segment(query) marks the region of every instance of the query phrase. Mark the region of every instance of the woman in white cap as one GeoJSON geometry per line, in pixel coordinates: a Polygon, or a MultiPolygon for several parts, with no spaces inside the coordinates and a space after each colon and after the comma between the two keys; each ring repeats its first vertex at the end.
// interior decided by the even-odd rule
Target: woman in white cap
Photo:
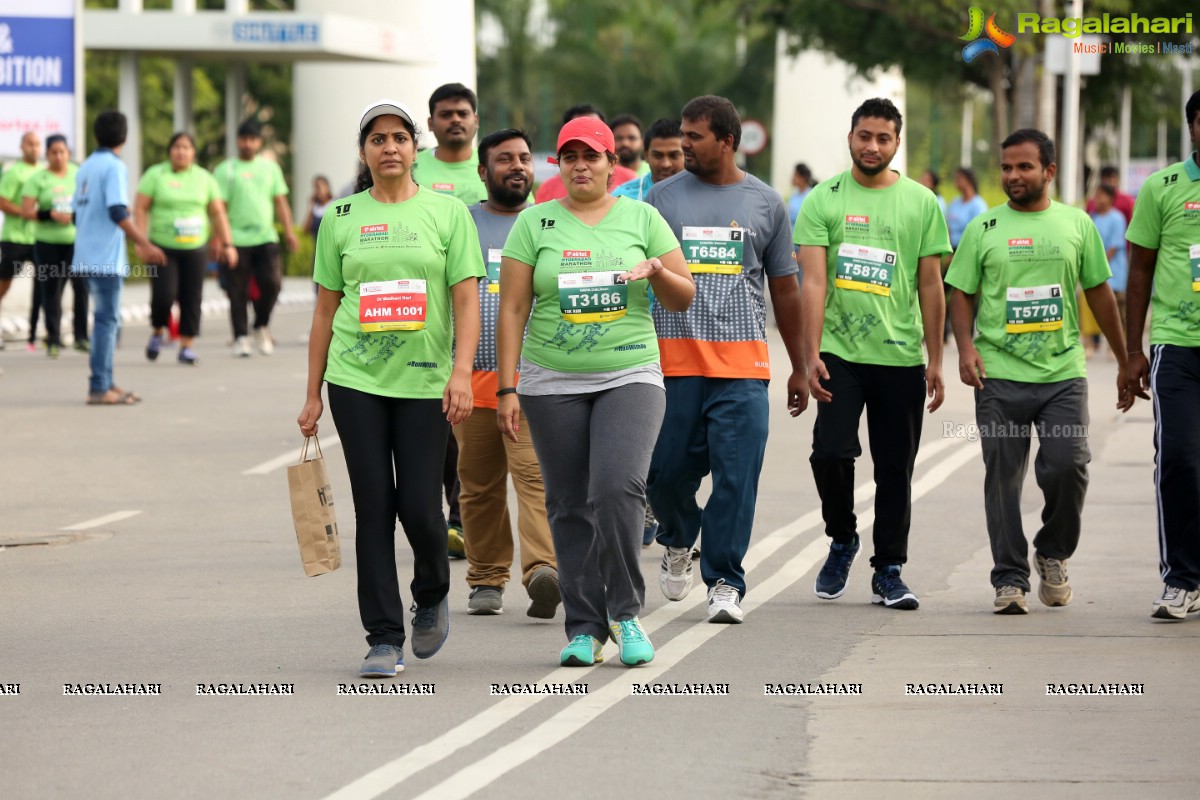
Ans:
{"type": "Polygon", "coordinates": [[[472,410],[471,374],[481,326],[476,281],[485,274],[475,226],[465,204],[417,185],[410,175],[417,152],[417,131],[411,112],[402,104],[383,100],[368,107],[360,119],[358,143],[361,165],[356,194],[334,201],[319,228],[313,280],[320,286],[310,334],[307,398],[298,420],[302,435],[316,435],[323,406],[320,387],[327,382],[330,407],[342,443],[355,506],[359,610],[371,650],[359,669],[362,677],[392,677],[403,668],[403,648],[406,638],[394,547],[396,522],[398,518],[414,554],[412,653],[426,659],[441,649],[449,630],[447,529],[441,506],[441,468],[451,425],[460,423],[472,410]]]}
{"type": "Polygon", "coordinates": [[[525,413],[544,480],[546,504],[558,566],[568,645],[559,654],[563,666],[589,666],[602,659],[601,648],[610,636],[618,641],[621,661],[631,667],[651,661],[655,652],[637,617],[644,605],[644,585],[639,562],[645,510],[644,492],[649,463],[665,411],[665,394],[656,335],[649,311],[648,286],[667,311],[686,311],[696,291],[674,233],[652,205],[607,194],[608,181],[617,160],[612,131],[600,120],[579,117],[565,124],[558,137],[558,164],[568,197],[530,207],[520,214],[502,252],[500,308],[497,329],[500,428],[515,441],[521,410],[525,413]]]}

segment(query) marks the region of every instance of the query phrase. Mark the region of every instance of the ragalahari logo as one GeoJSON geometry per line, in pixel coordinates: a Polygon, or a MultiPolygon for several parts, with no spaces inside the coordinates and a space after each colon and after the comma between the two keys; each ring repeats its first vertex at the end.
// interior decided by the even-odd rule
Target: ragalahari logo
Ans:
{"type": "Polygon", "coordinates": [[[995,21],[995,14],[990,15],[984,24],[984,12],[978,7],[971,6],[969,10],[969,25],[967,33],[959,39],[969,42],[962,50],[962,57],[965,63],[970,63],[981,54],[988,52],[998,54],[1000,49],[1009,47],[1015,42],[1015,36],[999,28],[995,21]]]}

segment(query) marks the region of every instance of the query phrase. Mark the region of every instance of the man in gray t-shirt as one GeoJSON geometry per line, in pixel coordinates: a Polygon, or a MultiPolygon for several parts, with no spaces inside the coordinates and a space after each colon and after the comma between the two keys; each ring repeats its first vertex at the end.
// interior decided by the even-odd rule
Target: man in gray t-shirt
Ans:
{"type": "Polygon", "coordinates": [[[526,614],[538,618],[552,619],[560,600],[556,563],[547,516],[542,478],[526,422],[522,415],[517,443],[503,437],[496,420],[498,386],[495,339],[499,302],[501,252],[519,212],[526,207],[533,180],[531,146],[526,134],[511,128],[487,135],[479,144],[479,171],[487,192],[487,199],[468,208],[477,227],[487,275],[479,284],[481,319],[480,344],[475,357],[472,380],[474,407],[470,417],[452,429],[458,444],[458,473],[461,485],[460,504],[468,566],[467,581],[471,589],[467,607],[470,614],[489,615],[502,613],[504,585],[509,581],[513,554],[513,540],[507,504],[507,475],[511,474],[517,495],[522,579],[532,602],[526,614]]]}
{"type": "Polygon", "coordinates": [[[807,405],[801,338],[799,293],[787,211],[778,193],[734,163],[742,127],[737,112],[725,98],[706,96],[692,100],[681,110],[685,171],[654,185],[646,198],[672,226],[697,285],[696,298],[687,312],[671,313],[656,305],[653,311],[667,393],[666,415],[649,469],[647,495],[661,526],[656,540],[665,546],[659,584],[668,600],[681,600],[692,587],[691,547],[702,534],[701,574],[708,588],[709,622],[741,623],[740,598],[746,591],[742,561],[749,544],[768,427],[767,385],[770,369],[766,336],[765,287],[769,285],[773,308],[792,365],[788,381],[788,408],[797,417],[807,405]],[[713,491],[703,510],[695,499],[701,481],[711,470],[713,491]]]}

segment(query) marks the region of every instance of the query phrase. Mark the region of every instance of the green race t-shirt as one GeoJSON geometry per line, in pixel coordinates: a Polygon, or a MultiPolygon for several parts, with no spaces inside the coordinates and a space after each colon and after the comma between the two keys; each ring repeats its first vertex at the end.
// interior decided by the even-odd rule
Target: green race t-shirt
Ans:
{"type": "MultiPolygon", "coordinates": [[[[46,169],[37,170],[25,182],[21,192],[22,198],[31,197],[36,200],[38,210],[46,210],[72,213],[78,166],[68,162],[66,176],[58,176],[46,169]]],[[[35,241],[62,245],[75,243],[75,227],[73,223],[65,225],[51,220],[37,220],[35,224],[35,241]]]]}
{"type": "Polygon", "coordinates": [[[147,168],[137,188],[137,193],[150,198],[149,235],[151,242],[161,247],[180,249],[193,249],[205,246],[210,236],[208,206],[212,201],[222,199],[214,175],[194,164],[180,173],[174,170],[169,162],[163,162],[147,168]]]}
{"type": "Polygon", "coordinates": [[[1111,274],[1102,240],[1092,220],[1081,210],[1052,201],[1050,207],[1041,212],[1018,212],[1006,204],[989,210],[969,222],[946,277],[946,282],[968,294],[979,294],[976,344],[988,377],[1032,383],[1047,383],[1086,377],[1085,355],[1079,341],[1077,286],[1087,290],[1104,283],[1111,274]]]}
{"type": "MultiPolygon", "coordinates": [[[[9,165],[0,177],[0,195],[20,208],[23,185],[26,180],[39,169],[36,165],[30,165],[23,161],[9,165]]],[[[35,240],[35,222],[27,221],[15,215],[5,215],[3,229],[0,233],[0,241],[16,244],[33,244],[35,240]]]]}
{"type": "Polygon", "coordinates": [[[214,175],[221,197],[226,202],[234,246],[247,247],[280,241],[275,226],[274,197],[288,194],[288,189],[279,165],[259,156],[250,161],[228,160],[217,166],[214,175]]]}
{"type": "Polygon", "coordinates": [[[377,201],[366,191],[335,201],[324,216],[318,233],[314,279],[319,285],[344,294],[334,318],[325,376],[327,382],[376,395],[422,399],[441,398],[452,371],[451,285],[485,275],[477,231],[465,204],[421,187],[413,198],[401,203],[387,204],[377,201]]]}
{"type": "Polygon", "coordinates": [[[478,174],[478,165],[477,156],[473,151],[471,159],[461,162],[442,162],[435,157],[433,148],[419,152],[413,167],[413,178],[419,184],[436,192],[455,196],[469,206],[487,199],[486,189],[478,174]]]}
{"type": "Polygon", "coordinates": [[[532,266],[535,304],[522,352],[523,357],[536,365],[563,372],[604,372],[646,365],[659,360],[658,342],[649,309],[648,280],[623,283],[616,277],[645,260],[680,248],[668,224],[651,205],[619,197],[607,214],[595,227],[584,224],[556,200],[522,210],[507,240],[502,255],[532,266]]]}
{"type": "Polygon", "coordinates": [[[1135,245],[1157,251],[1151,311],[1150,343],[1200,347],[1200,172],[1194,151],[1189,159],[1149,175],[1138,194],[1132,219],[1125,238],[1135,245]]]}
{"type": "Polygon", "coordinates": [[[794,244],[827,247],[827,284],[821,349],[851,362],[895,366],[917,366],[924,363],[922,351],[923,332],[918,290],[918,259],[951,251],[947,229],[935,196],[923,186],[903,176],[889,188],[869,189],[859,185],[848,171],[820,183],[807,195],[794,229],[794,244]]]}

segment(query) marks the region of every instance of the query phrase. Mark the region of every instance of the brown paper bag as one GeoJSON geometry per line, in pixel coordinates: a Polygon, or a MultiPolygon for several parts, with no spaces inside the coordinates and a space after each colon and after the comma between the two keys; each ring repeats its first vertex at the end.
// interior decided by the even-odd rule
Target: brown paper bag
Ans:
{"type": "Polygon", "coordinates": [[[299,464],[287,467],[287,474],[294,525],[306,575],[312,577],[336,570],[341,564],[340,540],[338,534],[331,488],[319,443],[314,435],[316,457],[308,459],[309,438],[305,438],[299,464]]]}

